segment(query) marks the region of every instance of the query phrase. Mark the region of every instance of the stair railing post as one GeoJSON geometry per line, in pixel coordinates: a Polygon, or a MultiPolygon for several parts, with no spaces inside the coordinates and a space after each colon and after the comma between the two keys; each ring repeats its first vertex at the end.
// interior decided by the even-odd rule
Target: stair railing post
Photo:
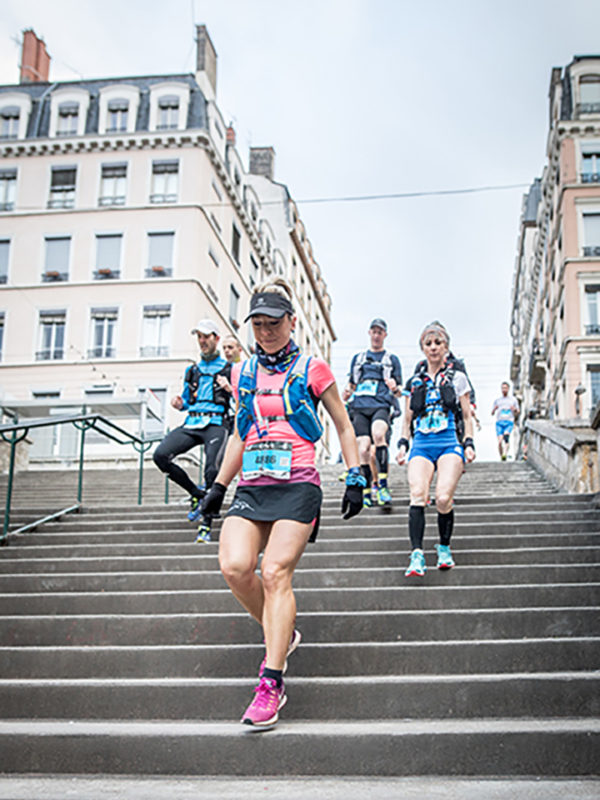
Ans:
{"type": "Polygon", "coordinates": [[[9,464],[7,490],[3,528],[2,539],[6,540],[9,528],[10,522],[11,501],[14,470],[16,444],[17,440],[17,431],[13,429],[10,441],[9,464]]]}

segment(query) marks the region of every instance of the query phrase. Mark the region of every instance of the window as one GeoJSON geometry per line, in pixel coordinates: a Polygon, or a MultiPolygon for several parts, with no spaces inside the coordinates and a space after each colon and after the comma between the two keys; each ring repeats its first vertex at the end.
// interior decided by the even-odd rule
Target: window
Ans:
{"type": "Polygon", "coordinates": [[[585,183],[596,183],[600,182],[600,144],[595,150],[582,153],[582,171],[581,180],[585,183]]]}
{"type": "Polygon", "coordinates": [[[600,213],[583,213],[583,234],[584,238],[583,255],[589,257],[593,257],[600,256],[600,213]]]}
{"type": "Polygon", "coordinates": [[[600,75],[584,75],[580,78],[579,85],[579,92],[580,96],[579,111],[582,113],[598,113],[600,110],[600,75]]]}
{"type": "Polygon", "coordinates": [[[147,438],[163,434],[165,426],[165,412],[167,405],[167,389],[164,387],[139,387],[138,392],[140,401],[147,398],[148,402],[148,410],[146,415],[142,434],[147,438]],[[154,414],[149,412],[152,407],[154,414]],[[154,415],[159,414],[160,420],[154,415]]]}
{"type": "Polygon", "coordinates": [[[150,203],[177,202],[179,161],[175,160],[171,161],[154,161],[152,167],[152,192],[150,198],[150,203]]]}
{"type": "Polygon", "coordinates": [[[591,408],[594,408],[599,401],[600,403],[600,363],[595,365],[588,365],[587,367],[590,383],[590,394],[591,408]]]}
{"type": "Polygon", "coordinates": [[[175,95],[168,95],[159,98],[158,105],[157,130],[177,129],[179,126],[179,97],[175,95]]]}
{"type": "Polygon", "coordinates": [[[0,169],[0,211],[10,211],[14,209],[17,172],[17,169],[0,169]]]}
{"type": "Polygon", "coordinates": [[[129,104],[128,100],[124,99],[115,99],[108,102],[107,111],[107,119],[106,132],[123,132],[127,131],[129,104]]]}
{"type": "Polygon", "coordinates": [[[0,109],[0,139],[13,139],[18,138],[19,132],[20,106],[8,106],[0,109]]]}
{"type": "Polygon", "coordinates": [[[4,328],[5,316],[4,312],[0,312],[0,362],[2,359],[3,350],[3,346],[4,328]]]}
{"type": "Polygon", "coordinates": [[[235,261],[239,266],[240,263],[240,249],[241,235],[239,230],[234,223],[232,226],[232,254],[235,261]]]}
{"type": "Polygon", "coordinates": [[[40,311],[39,320],[39,342],[38,349],[36,353],[36,360],[60,360],[64,358],[64,348],[66,315],[66,311],[62,310],[58,311],[40,311]]]}
{"type": "Polygon", "coordinates": [[[208,254],[209,256],[211,260],[212,260],[216,267],[219,267],[220,262],[218,257],[212,245],[210,244],[209,243],[208,254]]]}
{"type": "Polygon", "coordinates": [[[596,335],[600,334],[600,320],[599,316],[600,306],[600,285],[586,285],[585,290],[587,305],[588,324],[585,327],[586,335],[596,335]]]}
{"type": "Polygon", "coordinates": [[[154,278],[159,277],[168,277],[172,275],[172,266],[174,235],[173,231],[163,233],[152,233],[148,234],[148,266],[146,272],[146,277],[154,278]]]}
{"type": "Polygon", "coordinates": [[[45,270],[42,276],[42,281],[46,282],[57,281],[64,281],[68,280],[70,244],[71,240],[70,237],[46,237],[45,242],[45,270]]]}
{"type": "Polygon", "coordinates": [[[149,305],[144,307],[143,312],[142,343],[140,350],[140,356],[145,357],[169,357],[170,333],[171,305],[149,305]]]}
{"type": "Polygon", "coordinates": [[[229,316],[229,320],[234,329],[238,330],[240,326],[238,320],[238,311],[240,294],[233,285],[230,285],[230,295],[229,316]]]}
{"type": "Polygon", "coordinates": [[[65,102],[59,105],[58,110],[58,115],[56,133],[57,136],[62,136],[77,135],[78,129],[79,103],[65,102]]]}
{"type": "Polygon", "coordinates": [[[76,174],[76,167],[53,167],[51,173],[51,178],[50,195],[48,203],[48,208],[73,208],[75,200],[76,174]]]}
{"type": "Polygon", "coordinates": [[[6,239],[0,239],[0,284],[6,284],[8,280],[8,268],[9,256],[10,240],[6,239]]]}
{"type": "Polygon", "coordinates": [[[91,337],[90,335],[91,346],[88,352],[88,358],[110,358],[114,357],[116,353],[115,346],[116,327],[118,312],[116,308],[93,308],[91,311],[91,337]]]}
{"type": "Polygon", "coordinates": [[[122,234],[100,234],[96,236],[96,269],[94,273],[94,279],[98,280],[120,278],[120,267],[122,234]]]}
{"type": "Polygon", "coordinates": [[[260,273],[260,269],[258,264],[254,257],[251,254],[250,259],[251,269],[249,278],[250,284],[252,288],[259,282],[260,273]]]}
{"type": "Polygon", "coordinates": [[[102,165],[101,172],[101,182],[99,204],[100,206],[121,205],[125,204],[127,166],[125,163],[115,163],[102,165]]]}

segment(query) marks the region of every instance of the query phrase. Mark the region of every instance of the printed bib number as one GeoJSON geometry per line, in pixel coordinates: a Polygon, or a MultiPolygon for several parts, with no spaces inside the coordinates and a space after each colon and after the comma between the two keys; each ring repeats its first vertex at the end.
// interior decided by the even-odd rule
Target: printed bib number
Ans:
{"type": "Polygon", "coordinates": [[[418,429],[422,434],[438,433],[447,429],[448,427],[448,416],[439,409],[434,409],[429,413],[420,418],[418,425],[418,429]]]}
{"type": "Polygon", "coordinates": [[[365,380],[360,382],[357,386],[355,390],[355,396],[369,396],[374,397],[377,393],[378,380],[365,380]]]}
{"type": "Polygon", "coordinates": [[[284,441],[268,441],[254,444],[244,450],[242,466],[242,477],[246,480],[252,480],[264,476],[284,480],[289,480],[291,473],[292,443],[284,441]]]}
{"type": "Polygon", "coordinates": [[[511,409],[509,408],[503,408],[499,410],[499,419],[511,421],[513,420],[513,413],[511,409]]]}

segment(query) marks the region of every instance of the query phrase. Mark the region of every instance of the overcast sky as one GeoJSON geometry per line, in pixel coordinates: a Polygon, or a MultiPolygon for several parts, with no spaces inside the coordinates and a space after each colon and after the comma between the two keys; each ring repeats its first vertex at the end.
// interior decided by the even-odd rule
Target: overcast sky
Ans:
{"type": "Polygon", "coordinates": [[[334,302],[334,324],[338,338],[332,361],[341,381],[353,352],[364,347],[370,319],[382,315],[389,324],[388,344],[409,372],[418,356],[416,344],[422,325],[436,317],[447,325],[455,352],[466,357],[478,395],[480,416],[487,424],[478,440],[480,457],[493,457],[495,444],[490,418],[491,403],[508,374],[510,297],[523,188],[465,194],[353,202],[301,203],[307,199],[438,191],[529,183],[542,171],[548,123],[548,90],[552,66],[566,66],[575,54],[600,53],[600,2],[596,0],[477,0],[416,2],[403,0],[174,0],[3,0],[0,22],[0,83],[18,82],[19,33],[29,26],[44,38],[52,58],[51,80],[191,72],[195,69],[194,23],[206,23],[218,54],[218,102],[227,121],[234,121],[239,150],[246,163],[249,145],[272,145],[276,152],[275,179],[287,185],[297,202],[334,302]]]}

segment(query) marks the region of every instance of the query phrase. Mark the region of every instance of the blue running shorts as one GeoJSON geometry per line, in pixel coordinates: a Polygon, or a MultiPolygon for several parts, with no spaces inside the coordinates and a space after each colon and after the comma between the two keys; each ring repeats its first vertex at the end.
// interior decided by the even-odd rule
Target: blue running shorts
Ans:
{"type": "Polygon", "coordinates": [[[451,453],[460,456],[464,463],[464,450],[462,446],[458,441],[455,430],[451,429],[438,433],[423,434],[416,430],[409,455],[408,461],[417,456],[423,457],[435,464],[441,456],[451,453]]]}
{"type": "Polygon", "coordinates": [[[511,420],[500,420],[495,422],[496,434],[498,437],[506,435],[511,433],[514,427],[514,422],[511,420]]]}

